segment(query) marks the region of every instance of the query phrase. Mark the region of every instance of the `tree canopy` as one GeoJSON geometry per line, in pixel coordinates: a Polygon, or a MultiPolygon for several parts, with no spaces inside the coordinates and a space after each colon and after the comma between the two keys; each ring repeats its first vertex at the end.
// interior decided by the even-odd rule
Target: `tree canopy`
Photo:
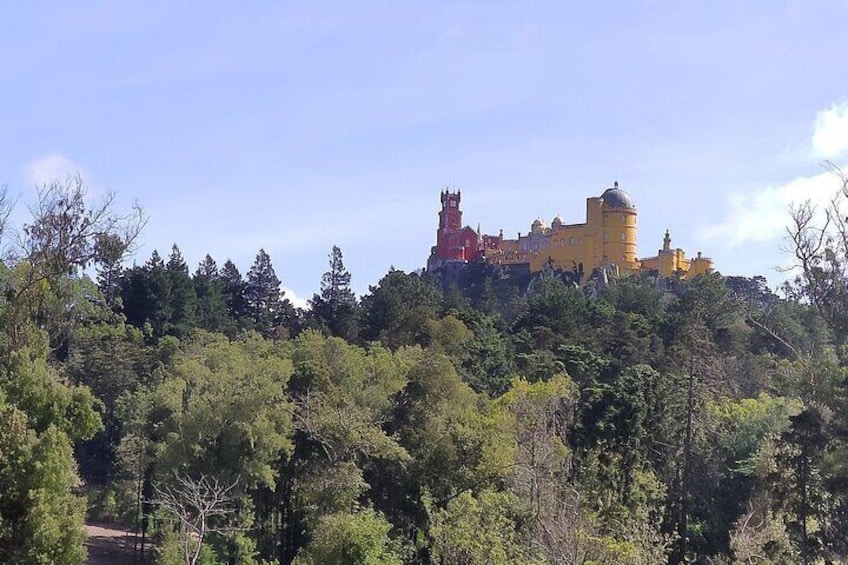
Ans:
{"type": "Polygon", "coordinates": [[[0,562],[82,564],[83,519],[121,521],[140,532],[136,549],[160,563],[359,563],[460,564],[833,563],[848,560],[848,414],[845,298],[848,230],[839,222],[820,225],[804,206],[790,219],[799,276],[776,292],[761,277],[726,277],[716,272],[685,280],[624,273],[590,289],[575,286],[569,273],[516,274],[474,263],[448,289],[435,273],[391,270],[357,298],[340,247],[333,247],[318,291],[303,311],[290,304],[269,253],[261,248],[244,276],[234,262],[206,254],[193,272],[176,243],[166,258],[155,251],[140,264],[123,265],[145,217],[138,210],[116,215],[111,199],[91,205],[78,178],[45,187],[29,221],[2,231],[19,234],[0,263],[0,320],[0,562]]]}

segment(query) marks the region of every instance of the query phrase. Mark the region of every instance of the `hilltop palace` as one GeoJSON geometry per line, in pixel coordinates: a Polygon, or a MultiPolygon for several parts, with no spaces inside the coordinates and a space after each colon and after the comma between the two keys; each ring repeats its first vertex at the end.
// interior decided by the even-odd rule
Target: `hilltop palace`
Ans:
{"type": "Polygon", "coordinates": [[[503,230],[497,236],[487,235],[462,224],[462,213],[460,209],[461,193],[446,190],[441,193],[441,207],[436,244],[432,249],[427,264],[428,270],[436,270],[448,265],[481,261],[495,265],[510,266],[534,273],[541,271],[547,266],[588,275],[598,268],[609,267],[625,272],[653,271],[664,277],[678,276],[690,278],[712,270],[714,263],[699,252],[695,258],[687,259],[683,250],[671,248],[670,234],[666,231],[662,247],[655,256],[637,258],[637,211],[629,194],[620,188],[617,182],[599,196],[586,198],[586,223],[564,224],[559,216],[555,217],[549,226],[540,218],[533,222],[529,233],[525,235],[519,233],[517,239],[504,239],[503,230]]]}

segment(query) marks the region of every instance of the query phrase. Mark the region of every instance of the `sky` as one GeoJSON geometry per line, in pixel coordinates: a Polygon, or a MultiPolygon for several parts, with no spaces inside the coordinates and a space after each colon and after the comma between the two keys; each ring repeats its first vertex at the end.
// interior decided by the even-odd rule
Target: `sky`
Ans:
{"type": "Polygon", "coordinates": [[[318,290],[332,245],[341,247],[356,291],[364,293],[391,267],[407,270],[422,268],[434,242],[441,189],[461,189],[465,223],[489,233],[526,233],[532,220],[561,214],[567,223],[584,221],[586,197],[599,195],[616,180],[630,193],[639,211],[639,255],[654,255],[669,228],[674,246],[711,256],[722,274],[765,275],[774,286],[785,277],[774,268],[788,263],[784,235],[793,201],[826,202],[840,186],[824,164],[848,165],[847,1],[595,1],[346,2],[15,1],[0,0],[0,15],[5,23],[0,45],[0,182],[25,207],[43,183],[79,173],[94,199],[114,190],[119,210],[137,200],[150,217],[132,261],[143,263],[155,248],[165,256],[176,242],[192,268],[209,252],[221,265],[229,257],[246,273],[260,247],[269,253],[288,296],[300,304],[318,290]]]}

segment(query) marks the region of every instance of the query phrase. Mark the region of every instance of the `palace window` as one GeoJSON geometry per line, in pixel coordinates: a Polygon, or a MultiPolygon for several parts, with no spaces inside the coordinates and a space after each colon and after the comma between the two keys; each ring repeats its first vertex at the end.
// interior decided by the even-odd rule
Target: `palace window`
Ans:
{"type": "Polygon", "coordinates": [[[609,241],[609,234],[608,232],[604,232],[603,235],[603,241],[609,241]]]}
{"type": "Polygon", "coordinates": [[[627,240],[626,239],[626,233],[622,232],[620,235],[620,239],[623,241],[627,240]]]}
{"type": "Polygon", "coordinates": [[[628,221],[628,217],[625,213],[623,216],[622,214],[622,221],[625,225],[628,221]]]}
{"type": "Polygon", "coordinates": [[[609,219],[609,214],[604,214],[603,219],[603,223],[606,224],[608,223],[609,219]]]}
{"type": "Polygon", "coordinates": [[[569,239],[569,244],[573,246],[576,242],[576,240],[574,236],[571,236],[569,239]]]}

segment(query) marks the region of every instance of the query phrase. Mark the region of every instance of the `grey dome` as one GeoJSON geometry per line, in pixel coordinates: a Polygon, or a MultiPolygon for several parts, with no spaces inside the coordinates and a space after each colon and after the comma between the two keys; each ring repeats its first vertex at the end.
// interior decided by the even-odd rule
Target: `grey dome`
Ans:
{"type": "Polygon", "coordinates": [[[635,209],[635,206],[629,194],[618,187],[618,182],[615,182],[614,187],[606,190],[601,196],[603,202],[612,208],[625,209],[635,209]]]}

